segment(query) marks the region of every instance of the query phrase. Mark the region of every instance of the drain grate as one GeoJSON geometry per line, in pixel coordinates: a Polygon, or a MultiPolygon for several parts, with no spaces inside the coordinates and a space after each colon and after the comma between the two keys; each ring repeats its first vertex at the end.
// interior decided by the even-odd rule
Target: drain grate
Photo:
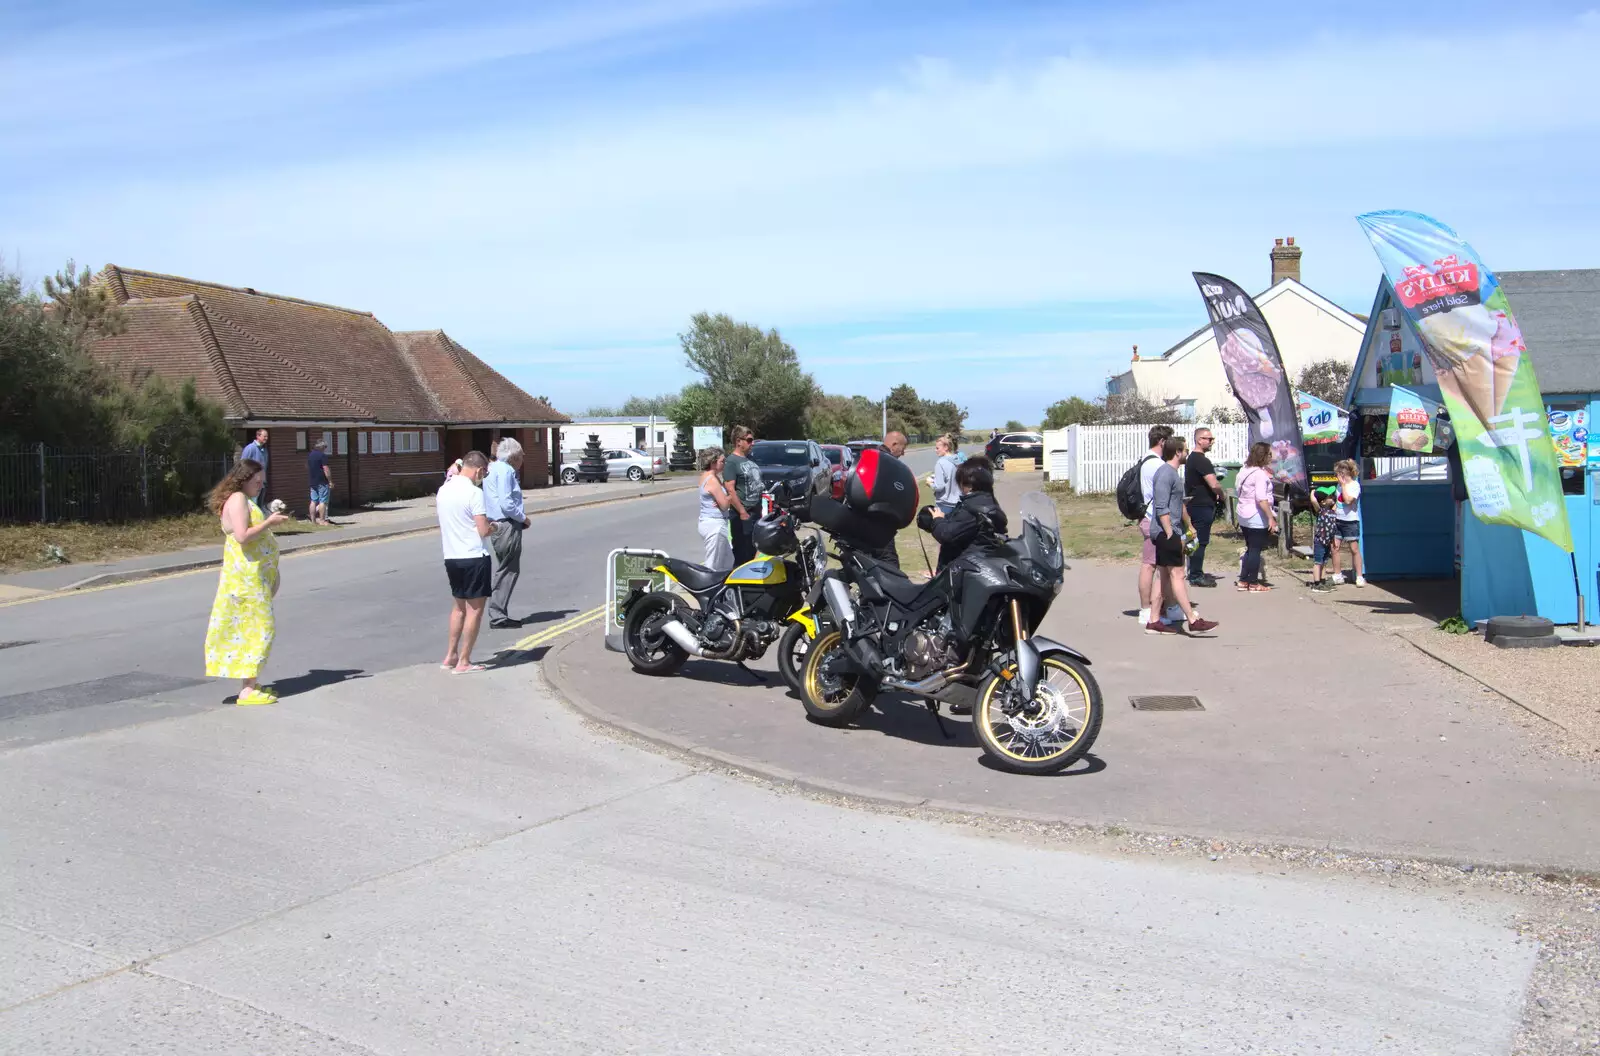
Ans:
{"type": "Polygon", "coordinates": [[[1133,696],[1129,698],[1133,709],[1145,711],[1201,711],[1205,710],[1198,697],[1178,695],[1150,695],[1148,696],[1133,696]]]}

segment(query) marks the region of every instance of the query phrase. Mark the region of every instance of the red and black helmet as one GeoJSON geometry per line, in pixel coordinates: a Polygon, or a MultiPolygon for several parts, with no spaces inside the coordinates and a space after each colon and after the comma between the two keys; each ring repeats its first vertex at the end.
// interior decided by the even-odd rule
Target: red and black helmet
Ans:
{"type": "Polygon", "coordinates": [[[915,519],[920,502],[918,484],[913,472],[901,461],[877,448],[870,448],[862,452],[845,485],[844,504],[853,511],[892,523],[897,528],[907,527],[915,519]]]}

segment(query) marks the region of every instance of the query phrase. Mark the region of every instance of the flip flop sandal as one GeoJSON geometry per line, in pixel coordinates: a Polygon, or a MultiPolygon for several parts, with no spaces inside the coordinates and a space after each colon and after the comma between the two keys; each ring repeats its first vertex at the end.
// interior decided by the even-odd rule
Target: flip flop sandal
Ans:
{"type": "Polygon", "coordinates": [[[257,691],[246,691],[240,693],[236,699],[236,706],[254,706],[269,705],[277,703],[277,697],[257,691]]]}
{"type": "Polygon", "coordinates": [[[452,669],[452,673],[458,675],[468,673],[482,672],[488,670],[487,665],[475,663],[465,668],[457,667],[452,669]]]}

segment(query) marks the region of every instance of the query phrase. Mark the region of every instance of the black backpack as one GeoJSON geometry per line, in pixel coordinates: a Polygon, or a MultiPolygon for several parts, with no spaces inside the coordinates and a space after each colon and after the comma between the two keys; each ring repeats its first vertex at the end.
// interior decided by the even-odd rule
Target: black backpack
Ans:
{"type": "Polygon", "coordinates": [[[1146,515],[1146,503],[1144,499],[1140,475],[1143,464],[1150,459],[1158,456],[1147,454],[1125,472],[1118,482],[1116,490],[1116,498],[1119,511],[1127,520],[1136,522],[1142,520],[1146,515]]]}

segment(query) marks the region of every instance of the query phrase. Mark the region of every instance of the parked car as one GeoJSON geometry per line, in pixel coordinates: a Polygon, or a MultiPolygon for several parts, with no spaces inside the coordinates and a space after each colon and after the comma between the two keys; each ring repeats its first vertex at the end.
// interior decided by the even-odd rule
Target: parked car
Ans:
{"type": "Polygon", "coordinates": [[[870,448],[884,449],[880,440],[872,439],[860,439],[849,441],[845,446],[858,457],[864,451],[870,448]]]}
{"type": "Polygon", "coordinates": [[[1006,459],[1012,457],[1037,459],[1042,466],[1043,458],[1043,440],[1041,434],[1034,432],[1016,432],[1002,434],[991,439],[985,447],[985,453],[997,468],[1003,465],[1006,459]]]}
{"type": "MultiPolygon", "coordinates": [[[[635,482],[654,477],[665,470],[665,460],[660,456],[654,456],[635,449],[613,449],[602,452],[606,461],[608,480],[628,479],[635,482]]],[[[561,479],[564,484],[576,483],[579,475],[578,464],[584,452],[563,452],[561,479]]]]}
{"type": "Polygon", "coordinates": [[[832,465],[816,442],[807,440],[761,440],[752,446],[749,456],[760,468],[768,490],[773,490],[780,484],[788,484],[791,508],[802,520],[808,516],[812,498],[819,496],[829,496],[832,491],[832,465]]]}
{"type": "Polygon", "coordinates": [[[820,446],[825,458],[832,465],[831,482],[831,494],[834,499],[843,500],[845,479],[856,461],[856,454],[848,445],[824,444],[820,446]]]}

